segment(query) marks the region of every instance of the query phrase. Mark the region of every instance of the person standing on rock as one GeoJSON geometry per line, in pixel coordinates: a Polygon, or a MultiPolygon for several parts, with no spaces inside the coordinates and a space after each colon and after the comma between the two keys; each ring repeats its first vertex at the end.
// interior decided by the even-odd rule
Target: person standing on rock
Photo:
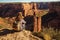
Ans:
{"type": "Polygon", "coordinates": [[[22,16],[22,12],[19,12],[17,18],[16,16],[16,21],[15,21],[17,28],[17,30],[21,30],[25,29],[25,26],[26,22],[23,18],[25,17],[22,16]]]}

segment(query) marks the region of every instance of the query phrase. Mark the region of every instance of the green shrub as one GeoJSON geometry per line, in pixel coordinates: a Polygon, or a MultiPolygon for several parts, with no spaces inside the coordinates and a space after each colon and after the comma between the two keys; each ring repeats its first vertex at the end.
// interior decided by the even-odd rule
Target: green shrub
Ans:
{"type": "Polygon", "coordinates": [[[53,39],[60,40],[60,31],[56,30],[58,29],[54,30],[54,28],[50,28],[52,27],[48,28],[43,28],[41,32],[35,33],[32,34],[39,37],[42,37],[46,40],[52,40],[53,39]]]}
{"type": "Polygon", "coordinates": [[[0,25],[0,28],[2,28],[2,25],[0,25]]]}

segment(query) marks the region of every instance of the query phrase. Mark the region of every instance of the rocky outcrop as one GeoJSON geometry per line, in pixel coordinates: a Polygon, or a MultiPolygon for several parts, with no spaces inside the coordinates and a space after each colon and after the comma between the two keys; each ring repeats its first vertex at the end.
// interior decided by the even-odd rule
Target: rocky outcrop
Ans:
{"type": "Polygon", "coordinates": [[[11,33],[6,35],[0,36],[0,40],[41,40],[41,39],[35,36],[34,37],[30,31],[22,30],[24,31],[18,32],[11,33]]]}

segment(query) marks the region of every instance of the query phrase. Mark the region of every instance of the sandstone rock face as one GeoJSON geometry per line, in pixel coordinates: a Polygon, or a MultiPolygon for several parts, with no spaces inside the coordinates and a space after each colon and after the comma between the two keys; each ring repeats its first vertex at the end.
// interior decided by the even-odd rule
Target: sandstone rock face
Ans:
{"type": "Polygon", "coordinates": [[[24,30],[20,32],[16,32],[11,34],[3,35],[5,36],[0,36],[0,40],[40,40],[40,38],[33,36],[31,32],[29,31],[24,30]]]}
{"type": "Polygon", "coordinates": [[[16,16],[18,12],[23,12],[23,15],[25,15],[26,16],[28,14],[28,15],[32,15],[34,11],[35,13],[39,13],[40,11],[39,11],[40,9],[39,8],[41,7],[39,5],[40,5],[40,3],[6,3],[6,4],[3,3],[3,4],[0,4],[0,15],[1,17],[13,17],[13,16],[16,16]],[[39,10],[38,9],[39,9],[39,10]],[[31,13],[31,14],[30,14],[31,13]]]}
{"type": "Polygon", "coordinates": [[[33,13],[38,11],[37,8],[37,3],[29,3],[31,4],[27,3],[23,3],[23,5],[22,3],[23,9],[25,12],[24,13],[26,17],[28,13],[28,15],[32,15],[33,13]],[[34,8],[33,9],[33,7],[34,7],[34,8]],[[32,14],[30,14],[30,13],[31,13],[32,14]]]}
{"type": "Polygon", "coordinates": [[[31,8],[31,4],[27,3],[23,3],[23,5],[22,3],[23,9],[25,12],[24,11],[25,17],[28,13],[28,12],[31,8]]]}
{"type": "Polygon", "coordinates": [[[5,19],[0,17],[0,30],[3,29],[9,29],[10,28],[11,29],[12,28],[10,24],[7,23],[9,22],[5,19]]]}
{"type": "MultiPolygon", "coordinates": [[[[12,4],[0,4],[1,7],[0,7],[0,10],[1,12],[0,13],[2,14],[0,16],[4,17],[10,23],[8,24],[9,28],[13,26],[10,26],[9,24],[13,25],[13,22],[15,21],[15,18],[17,16],[18,12],[22,12],[23,15],[25,16],[32,15],[35,13],[37,15],[38,14],[38,15],[43,15],[44,14],[45,15],[46,13],[44,12],[45,10],[42,11],[40,9],[38,10],[38,3],[19,3],[19,4],[14,4],[12,3],[12,4]]],[[[41,25],[41,24],[38,24],[41,25]]],[[[42,23],[40,22],[40,23],[42,23]]],[[[40,5],[40,4],[39,5],[40,5]]],[[[36,24],[37,24],[37,23],[36,24]]],[[[6,28],[6,27],[5,28],[6,28]]]]}

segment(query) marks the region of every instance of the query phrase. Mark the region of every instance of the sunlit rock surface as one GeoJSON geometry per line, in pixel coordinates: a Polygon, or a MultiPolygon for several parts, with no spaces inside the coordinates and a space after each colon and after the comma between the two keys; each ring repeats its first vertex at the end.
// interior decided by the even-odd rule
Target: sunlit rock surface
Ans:
{"type": "Polygon", "coordinates": [[[9,33],[10,34],[0,36],[0,40],[41,40],[41,39],[35,36],[34,37],[30,31],[28,31],[24,30],[19,32],[9,33]]]}

